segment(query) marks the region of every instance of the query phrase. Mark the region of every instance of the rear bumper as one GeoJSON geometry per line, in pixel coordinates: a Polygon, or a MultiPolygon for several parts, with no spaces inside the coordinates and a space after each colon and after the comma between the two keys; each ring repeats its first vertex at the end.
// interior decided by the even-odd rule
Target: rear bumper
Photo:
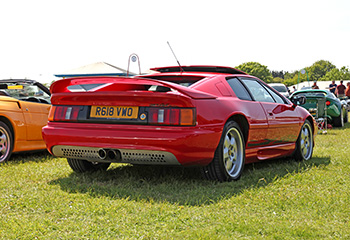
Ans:
{"type": "Polygon", "coordinates": [[[42,129],[43,138],[49,151],[54,155],[59,157],[78,158],[90,161],[115,162],[121,162],[139,164],[176,165],[207,165],[212,160],[221,136],[222,126],[218,125],[212,125],[204,127],[185,127],[151,126],[120,125],[106,124],[72,123],[50,122],[42,129]],[[107,157],[102,159],[98,152],[102,149],[107,152],[114,151],[118,156],[114,158],[107,157]]]}

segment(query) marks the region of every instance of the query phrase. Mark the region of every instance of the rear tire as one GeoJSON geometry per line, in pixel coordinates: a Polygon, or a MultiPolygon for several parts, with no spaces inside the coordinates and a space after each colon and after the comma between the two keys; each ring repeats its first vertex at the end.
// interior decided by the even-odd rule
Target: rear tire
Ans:
{"type": "Polygon", "coordinates": [[[13,148],[13,140],[12,133],[9,128],[4,122],[0,122],[0,163],[2,162],[6,162],[11,156],[13,148]]]}
{"type": "Polygon", "coordinates": [[[205,178],[212,180],[216,180],[222,182],[227,181],[238,180],[241,176],[244,167],[245,161],[245,143],[243,135],[241,130],[238,124],[234,121],[230,121],[225,124],[221,138],[218,146],[215,152],[214,158],[212,162],[208,165],[202,168],[202,172],[205,178]]]}
{"type": "Polygon", "coordinates": [[[347,109],[345,109],[344,118],[344,123],[347,123],[348,121],[348,113],[347,109]]]}
{"type": "Polygon", "coordinates": [[[311,159],[313,152],[313,145],[314,147],[313,140],[313,135],[311,123],[307,120],[306,120],[303,125],[296,143],[296,149],[294,155],[295,160],[300,161],[307,160],[311,159]]]}
{"type": "Polygon", "coordinates": [[[344,127],[344,112],[345,110],[342,106],[340,116],[335,118],[334,119],[334,127],[344,127]]]}
{"type": "Polygon", "coordinates": [[[74,159],[68,158],[67,160],[69,165],[75,173],[76,172],[81,173],[88,172],[92,172],[102,170],[102,171],[106,171],[110,165],[112,163],[94,163],[84,160],[78,159],[74,159]]]}

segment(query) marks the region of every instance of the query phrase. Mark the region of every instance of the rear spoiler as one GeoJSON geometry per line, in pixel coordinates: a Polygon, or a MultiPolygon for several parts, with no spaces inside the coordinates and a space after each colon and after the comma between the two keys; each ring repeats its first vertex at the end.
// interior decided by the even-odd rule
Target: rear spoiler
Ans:
{"type": "Polygon", "coordinates": [[[63,79],[55,81],[51,86],[50,89],[51,94],[60,93],[68,93],[73,91],[68,89],[69,86],[78,85],[87,85],[98,84],[99,86],[88,90],[85,92],[122,92],[147,91],[150,86],[154,85],[158,86],[167,87],[187,96],[194,99],[212,99],[216,98],[216,96],[193,89],[173,83],[169,82],[151,79],[134,78],[122,77],[95,77],[93,78],[79,78],[63,79]]]}
{"type": "Polygon", "coordinates": [[[202,65],[192,65],[188,66],[178,66],[160,67],[152,68],[149,70],[156,71],[162,73],[188,72],[209,73],[214,73],[235,74],[242,74],[247,75],[247,73],[237,69],[229,67],[218,66],[202,65]]]}

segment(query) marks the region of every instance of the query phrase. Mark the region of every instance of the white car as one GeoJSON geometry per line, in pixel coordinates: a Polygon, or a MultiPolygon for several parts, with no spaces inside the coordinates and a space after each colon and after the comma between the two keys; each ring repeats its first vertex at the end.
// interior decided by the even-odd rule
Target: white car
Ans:
{"type": "Polygon", "coordinates": [[[288,88],[286,87],[287,86],[281,83],[269,83],[268,85],[270,86],[280,93],[284,96],[288,98],[290,94],[288,88]]]}

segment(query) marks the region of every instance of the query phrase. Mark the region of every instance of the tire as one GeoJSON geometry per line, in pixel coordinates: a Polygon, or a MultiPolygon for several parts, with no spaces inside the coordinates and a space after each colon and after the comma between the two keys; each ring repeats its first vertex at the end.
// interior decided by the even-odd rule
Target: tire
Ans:
{"type": "Polygon", "coordinates": [[[10,157],[12,153],[13,147],[13,138],[12,133],[9,128],[5,123],[0,121],[0,163],[2,162],[6,162],[10,157]]]}
{"type": "Polygon", "coordinates": [[[333,123],[334,127],[344,127],[344,112],[345,110],[342,106],[340,116],[335,118],[334,117],[334,121],[333,123]]]}
{"type": "Polygon", "coordinates": [[[105,172],[110,165],[110,163],[94,163],[84,160],[78,159],[74,159],[68,158],[67,160],[69,165],[75,173],[76,172],[81,173],[88,172],[92,172],[101,170],[105,172]]]}
{"type": "Polygon", "coordinates": [[[344,116],[344,123],[347,123],[348,121],[348,112],[346,108],[345,110],[344,113],[345,111],[344,116]]]}
{"type": "Polygon", "coordinates": [[[312,126],[308,119],[306,120],[303,125],[296,143],[296,149],[294,155],[295,160],[299,161],[312,159],[311,158],[313,153],[314,142],[313,144],[313,137],[312,126]]]}
{"type": "Polygon", "coordinates": [[[214,154],[214,158],[210,164],[202,168],[202,173],[205,178],[211,180],[216,180],[222,182],[227,181],[238,180],[241,176],[244,167],[245,161],[245,143],[243,135],[241,130],[238,124],[234,121],[230,121],[225,124],[221,138],[218,146],[214,154]]]}

